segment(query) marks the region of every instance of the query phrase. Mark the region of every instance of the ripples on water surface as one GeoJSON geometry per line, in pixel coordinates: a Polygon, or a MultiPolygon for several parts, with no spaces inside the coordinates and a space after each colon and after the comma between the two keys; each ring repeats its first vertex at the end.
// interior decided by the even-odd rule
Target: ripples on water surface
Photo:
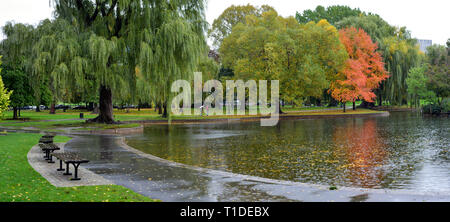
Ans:
{"type": "Polygon", "coordinates": [[[435,118],[425,117],[412,113],[391,113],[391,117],[297,120],[282,120],[276,127],[261,127],[259,122],[223,124],[177,125],[168,126],[154,125],[146,127],[143,135],[132,136],[127,139],[128,144],[140,150],[165,159],[191,165],[268,178],[327,185],[374,188],[412,189],[418,191],[450,191],[450,120],[444,117],[435,118]]]}

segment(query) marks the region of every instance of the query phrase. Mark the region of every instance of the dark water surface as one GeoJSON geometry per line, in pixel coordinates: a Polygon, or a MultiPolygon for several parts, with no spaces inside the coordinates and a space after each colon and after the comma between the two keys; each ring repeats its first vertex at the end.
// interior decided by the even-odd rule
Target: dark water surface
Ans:
{"type": "Polygon", "coordinates": [[[259,122],[180,125],[154,125],[146,127],[144,134],[127,137],[127,143],[131,146],[147,153],[169,160],[190,165],[267,178],[326,185],[373,188],[408,189],[418,191],[450,191],[450,122],[449,118],[423,117],[414,113],[391,113],[391,117],[378,117],[335,119],[283,120],[276,127],[261,127],[259,122]]]}

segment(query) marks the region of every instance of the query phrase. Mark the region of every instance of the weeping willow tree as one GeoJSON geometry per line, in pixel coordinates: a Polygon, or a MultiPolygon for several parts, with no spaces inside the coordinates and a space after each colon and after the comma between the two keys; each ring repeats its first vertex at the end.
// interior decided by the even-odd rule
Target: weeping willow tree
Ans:
{"type": "Polygon", "coordinates": [[[386,37],[380,44],[380,49],[384,56],[384,60],[386,68],[389,72],[390,77],[381,85],[379,93],[379,103],[381,106],[383,98],[388,101],[393,105],[402,105],[407,104],[411,99],[407,90],[407,84],[406,80],[410,69],[419,65],[423,54],[419,50],[416,40],[408,37],[403,37],[404,33],[400,31],[396,36],[386,37]]]}
{"type": "Polygon", "coordinates": [[[200,54],[206,45],[204,34],[206,26],[204,12],[205,4],[203,0],[88,0],[53,0],[56,18],[65,20],[78,30],[78,43],[80,47],[71,54],[68,63],[54,65],[59,68],[56,73],[58,79],[67,83],[66,87],[84,86],[83,80],[95,83],[99,90],[99,116],[91,121],[105,123],[114,123],[113,114],[113,92],[119,94],[129,94],[133,99],[136,95],[151,92],[147,96],[155,98],[164,108],[164,114],[168,115],[167,106],[170,96],[170,84],[176,79],[189,79],[195,68],[200,54]],[[151,90],[138,90],[143,88],[142,82],[150,85],[151,90]],[[139,79],[136,70],[140,70],[139,79]]]}
{"type": "Polygon", "coordinates": [[[13,108],[13,119],[17,119],[20,115],[20,107],[34,103],[34,100],[32,92],[30,88],[29,74],[27,68],[30,61],[29,56],[31,49],[33,33],[34,28],[30,25],[24,25],[26,24],[8,22],[2,29],[3,33],[7,38],[0,42],[0,55],[3,55],[4,61],[3,82],[8,89],[14,91],[10,98],[11,102],[10,104],[13,108]]]}
{"type": "MultiPolygon", "coordinates": [[[[203,19],[203,13],[188,13],[186,17],[180,17],[178,10],[167,10],[159,15],[158,21],[162,21],[158,28],[146,28],[142,31],[139,61],[139,67],[141,68],[144,79],[150,82],[153,87],[154,98],[158,98],[157,102],[161,104],[163,109],[163,117],[167,117],[169,108],[168,104],[171,98],[170,88],[173,82],[180,79],[190,80],[193,72],[197,67],[200,58],[205,50],[206,46],[203,32],[205,28],[205,23],[203,19]]],[[[144,17],[153,15],[167,7],[170,3],[165,2],[157,7],[152,7],[150,12],[144,12],[144,17]]],[[[197,0],[197,4],[201,2],[197,0]]],[[[143,27],[147,26],[143,23],[143,27]]],[[[203,4],[200,8],[203,9],[203,4]]]]}
{"type": "MultiPolygon", "coordinates": [[[[80,34],[76,28],[66,21],[61,19],[54,20],[56,21],[45,20],[40,23],[36,30],[36,35],[40,37],[34,46],[32,56],[34,58],[32,67],[34,84],[38,84],[45,82],[50,90],[52,95],[50,113],[55,114],[55,104],[62,99],[68,99],[75,91],[83,88],[85,84],[85,74],[88,69],[87,61],[83,56],[83,50],[80,44],[80,34]]],[[[40,89],[39,85],[32,85],[37,96],[40,89]]]]}

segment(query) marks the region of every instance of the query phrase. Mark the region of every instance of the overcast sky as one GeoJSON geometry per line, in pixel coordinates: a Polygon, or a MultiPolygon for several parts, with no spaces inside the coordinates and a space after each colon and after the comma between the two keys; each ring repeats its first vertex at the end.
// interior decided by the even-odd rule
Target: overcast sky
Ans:
{"type": "MultiPolygon", "coordinates": [[[[264,4],[272,5],[278,12],[281,16],[294,16],[297,11],[302,11],[308,9],[314,9],[318,5],[328,6],[333,5],[347,5],[353,8],[359,8],[363,11],[377,13],[391,25],[400,26],[406,26],[412,33],[413,37],[421,39],[432,39],[433,43],[444,44],[450,36],[450,14],[448,11],[450,4],[450,0],[411,0],[407,1],[399,0],[264,0],[208,0],[208,6],[206,14],[207,19],[210,24],[230,5],[244,5],[248,3],[257,6],[264,4]]],[[[2,26],[8,21],[12,20],[16,22],[27,23],[34,25],[38,24],[40,20],[52,17],[52,9],[49,4],[50,0],[0,0],[0,26],[2,26]]]]}

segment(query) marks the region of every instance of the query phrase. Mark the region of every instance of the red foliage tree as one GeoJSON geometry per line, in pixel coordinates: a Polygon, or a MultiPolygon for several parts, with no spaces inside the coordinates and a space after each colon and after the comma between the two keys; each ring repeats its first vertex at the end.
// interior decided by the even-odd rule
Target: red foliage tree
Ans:
{"type": "Polygon", "coordinates": [[[373,102],[376,96],[373,90],[379,87],[380,82],[388,78],[387,71],[385,70],[383,60],[380,53],[376,51],[378,47],[376,43],[373,43],[369,35],[364,30],[351,27],[339,31],[340,36],[340,40],[344,45],[349,56],[346,66],[339,79],[331,83],[330,91],[333,98],[340,102],[344,102],[352,101],[353,103],[358,99],[362,99],[368,102],[373,102]]]}

